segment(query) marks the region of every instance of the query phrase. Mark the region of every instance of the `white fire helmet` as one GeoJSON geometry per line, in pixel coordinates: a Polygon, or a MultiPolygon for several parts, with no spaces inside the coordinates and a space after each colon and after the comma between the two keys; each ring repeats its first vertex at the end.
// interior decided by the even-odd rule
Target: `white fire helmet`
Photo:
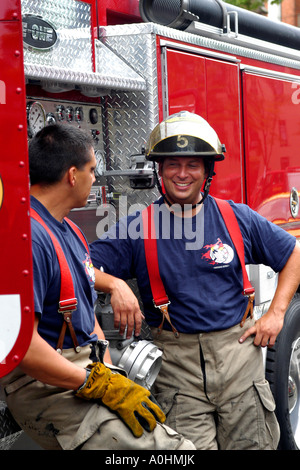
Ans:
{"type": "Polygon", "coordinates": [[[221,144],[217,134],[204,118],[198,115],[187,111],[181,111],[168,117],[154,128],[149,137],[145,150],[145,155],[148,160],[155,161],[159,161],[164,158],[170,156],[197,156],[214,161],[219,161],[224,160],[225,146],[221,144]]]}

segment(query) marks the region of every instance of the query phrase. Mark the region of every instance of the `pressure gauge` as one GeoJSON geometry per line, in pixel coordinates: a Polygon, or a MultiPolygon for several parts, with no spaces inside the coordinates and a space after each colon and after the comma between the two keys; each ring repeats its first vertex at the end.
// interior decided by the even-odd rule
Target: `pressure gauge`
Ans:
{"type": "Polygon", "coordinates": [[[79,123],[84,120],[84,115],[82,107],[76,107],[75,110],[75,120],[79,123]]]}
{"type": "Polygon", "coordinates": [[[100,150],[97,150],[95,153],[96,160],[97,162],[95,172],[95,176],[98,177],[102,176],[103,175],[105,170],[106,170],[106,165],[105,158],[103,154],[100,150]]]}
{"type": "Polygon", "coordinates": [[[45,127],[46,121],[46,114],[44,108],[41,103],[34,101],[32,102],[28,102],[27,107],[27,115],[28,131],[28,135],[29,137],[33,137],[36,133],[44,127],[45,127]]]}
{"type": "Polygon", "coordinates": [[[74,110],[72,106],[68,106],[66,109],[66,118],[68,122],[69,122],[73,121],[74,117],[74,110]]]}
{"type": "Polygon", "coordinates": [[[64,120],[66,115],[65,108],[63,105],[58,105],[56,108],[56,112],[58,121],[62,121],[64,120]]]}

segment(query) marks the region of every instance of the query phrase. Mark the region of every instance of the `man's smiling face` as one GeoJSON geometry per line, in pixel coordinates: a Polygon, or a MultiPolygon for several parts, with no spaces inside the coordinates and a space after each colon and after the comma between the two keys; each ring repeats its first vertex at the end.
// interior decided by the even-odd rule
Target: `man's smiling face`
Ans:
{"type": "Polygon", "coordinates": [[[203,158],[195,157],[166,157],[159,165],[159,173],[163,180],[166,195],[170,203],[177,203],[182,205],[187,204],[197,204],[201,198],[200,192],[204,181],[207,175],[206,174],[203,158]]]}

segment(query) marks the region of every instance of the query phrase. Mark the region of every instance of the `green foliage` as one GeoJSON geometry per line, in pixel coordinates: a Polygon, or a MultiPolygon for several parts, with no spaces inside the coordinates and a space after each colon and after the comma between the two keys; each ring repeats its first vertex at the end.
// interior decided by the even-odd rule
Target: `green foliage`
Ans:
{"type": "MultiPolygon", "coordinates": [[[[226,0],[225,4],[226,3],[227,3],[243,8],[248,9],[246,10],[256,11],[265,6],[265,1],[263,0],[226,0]]],[[[272,3],[274,4],[278,4],[282,3],[282,0],[273,0],[272,3]]]]}

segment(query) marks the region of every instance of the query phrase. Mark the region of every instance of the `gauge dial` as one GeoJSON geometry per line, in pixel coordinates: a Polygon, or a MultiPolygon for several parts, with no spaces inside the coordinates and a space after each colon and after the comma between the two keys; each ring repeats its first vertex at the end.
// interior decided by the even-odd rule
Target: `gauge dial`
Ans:
{"type": "Polygon", "coordinates": [[[66,113],[65,111],[65,107],[62,105],[58,105],[56,109],[57,117],[58,121],[63,121],[65,118],[66,113]]]}
{"type": "Polygon", "coordinates": [[[66,118],[68,122],[69,122],[73,121],[74,117],[74,110],[72,106],[68,106],[66,109],[66,118]]]}
{"type": "Polygon", "coordinates": [[[95,172],[95,176],[98,177],[102,176],[104,173],[106,169],[106,165],[105,158],[103,154],[100,150],[97,150],[95,153],[96,160],[97,162],[95,172]]]}
{"type": "Polygon", "coordinates": [[[46,114],[44,108],[41,103],[37,102],[29,102],[27,105],[27,113],[28,133],[29,137],[33,137],[36,133],[44,127],[45,127],[46,121],[46,114]]]}
{"type": "Polygon", "coordinates": [[[83,109],[80,107],[76,107],[75,110],[75,119],[78,123],[82,121],[83,121],[84,117],[83,109]]]}

